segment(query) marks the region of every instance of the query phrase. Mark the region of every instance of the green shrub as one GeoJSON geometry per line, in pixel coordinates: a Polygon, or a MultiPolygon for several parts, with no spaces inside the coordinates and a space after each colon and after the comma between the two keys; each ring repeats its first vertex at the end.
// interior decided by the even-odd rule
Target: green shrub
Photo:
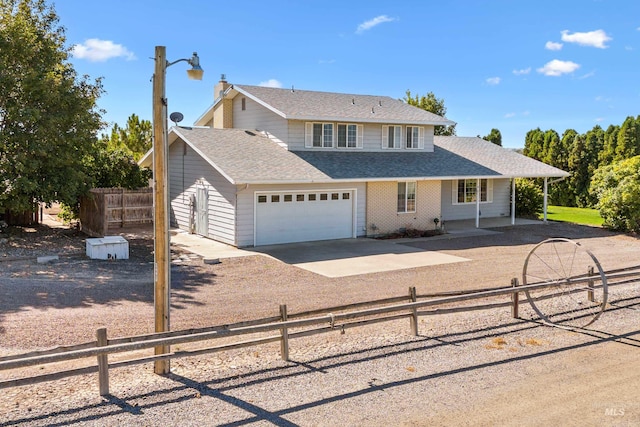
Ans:
{"type": "Polygon", "coordinates": [[[516,204],[516,214],[520,217],[533,218],[537,219],[539,215],[543,212],[544,196],[543,192],[537,184],[532,179],[520,178],[516,180],[516,190],[515,194],[516,204]]]}
{"type": "Polygon", "coordinates": [[[604,221],[603,226],[614,230],[640,232],[640,155],[604,167],[598,168],[593,175],[589,192],[598,200],[597,207],[604,221]]]}

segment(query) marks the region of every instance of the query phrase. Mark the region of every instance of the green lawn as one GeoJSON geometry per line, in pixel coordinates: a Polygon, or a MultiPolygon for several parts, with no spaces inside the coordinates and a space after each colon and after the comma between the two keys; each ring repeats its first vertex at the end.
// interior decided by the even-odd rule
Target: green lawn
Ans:
{"type": "Polygon", "coordinates": [[[587,208],[580,208],[557,206],[552,206],[548,206],[547,216],[548,220],[574,223],[593,226],[602,226],[603,220],[599,214],[598,210],[587,208]]]}

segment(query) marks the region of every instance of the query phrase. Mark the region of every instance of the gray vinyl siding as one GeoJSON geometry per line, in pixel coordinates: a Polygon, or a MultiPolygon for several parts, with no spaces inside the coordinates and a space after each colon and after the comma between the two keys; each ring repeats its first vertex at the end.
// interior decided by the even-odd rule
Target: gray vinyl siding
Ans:
{"type": "MultiPolygon", "coordinates": [[[[356,234],[358,237],[366,235],[366,183],[336,183],[334,184],[311,184],[289,185],[259,185],[239,186],[238,190],[237,205],[238,212],[237,219],[237,247],[246,247],[254,245],[254,225],[255,191],[305,191],[329,189],[356,189],[356,234]]],[[[308,226],[312,227],[313,223],[308,226]]]]}
{"type": "MultiPolygon", "coordinates": [[[[488,203],[480,203],[481,218],[502,217],[506,217],[510,215],[510,179],[495,179],[493,182],[493,201],[488,203]]],[[[466,204],[453,204],[452,193],[452,186],[455,181],[442,181],[442,189],[441,193],[442,201],[442,220],[451,220],[475,219],[476,215],[476,203],[466,204]]]]}
{"type": "Polygon", "coordinates": [[[283,142],[287,143],[287,120],[278,115],[260,104],[245,96],[245,110],[242,110],[242,95],[233,98],[233,127],[237,129],[244,129],[265,131],[279,139],[283,142]]]}
{"type": "Polygon", "coordinates": [[[184,230],[189,230],[191,208],[190,207],[190,196],[196,194],[198,186],[205,186],[208,190],[208,238],[235,245],[235,187],[231,184],[191,148],[187,146],[185,151],[185,144],[178,139],[170,146],[169,155],[169,189],[171,204],[170,220],[172,225],[184,230]]]}
{"type": "MultiPolygon", "coordinates": [[[[362,151],[405,151],[404,148],[395,150],[386,150],[382,148],[382,124],[375,124],[367,123],[363,126],[364,132],[363,145],[363,149],[327,148],[311,148],[313,150],[334,150],[349,151],[353,150],[362,151]]],[[[291,120],[289,123],[288,142],[289,150],[294,151],[309,150],[310,148],[305,148],[305,122],[291,120]]],[[[430,152],[434,151],[434,126],[423,126],[424,138],[424,151],[430,152]]],[[[402,137],[405,138],[406,126],[403,125],[403,132],[402,137]]],[[[358,123],[347,120],[338,123],[358,123]]],[[[417,150],[405,150],[407,151],[415,151],[417,150]]]]}

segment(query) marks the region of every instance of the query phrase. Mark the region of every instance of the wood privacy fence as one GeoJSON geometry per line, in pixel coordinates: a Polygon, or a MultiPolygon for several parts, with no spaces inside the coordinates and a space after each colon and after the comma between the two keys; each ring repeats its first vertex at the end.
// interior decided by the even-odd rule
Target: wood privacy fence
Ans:
{"type": "MultiPolygon", "coordinates": [[[[515,277],[507,287],[424,295],[417,295],[415,287],[409,288],[409,295],[314,310],[298,313],[288,313],[286,305],[281,305],[279,315],[231,324],[186,330],[109,339],[105,328],[96,330],[96,341],[23,354],[0,357],[0,371],[17,369],[32,366],[92,357],[97,357],[97,365],[33,376],[0,381],[0,389],[49,381],[71,376],[98,372],[100,396],[109,394],[109,369],[175,358],[192,356],[264,344],[279,341],[282,360],[289,360],[289,341],[296,338],[394,320],[409,318],[412,335],[418,335],[418,319],[422,316],[490,309],[510,306],[512,316],[518,319],[519,293],[557,286],[559,283],[547,282],[521,286],[515,277]],[[259,337],[190,350],[184,350],[109,362],[108,355],[177,344],[216,340],[221,338],[240,337],[249,334],[263,334],[259,337]],[[509,295],[508,301],[490,302],[485,299],[509,295]],[[486,300],[476,305],[457,305],[453,304],[474,300],[486,300]]],[[[626,269],[614,270],[608,286],[635,283],[640,279],[640,266],[626,269]]],[[[593,278],[582,275],[572,282],[589,282],[593,278]]],[[[592,291],[596,288],[586,288],[587,293],[592,291]]]]}
{"type": "Polygon", "coordinates": [[[151,187],[135,190],[131,190],[120,188],[98,188],[90,190],[90,195],[80,199],[80,218],[81,230],[92,237],[102,237],[123,227],[153,223],[153,191],[151,187]]]}

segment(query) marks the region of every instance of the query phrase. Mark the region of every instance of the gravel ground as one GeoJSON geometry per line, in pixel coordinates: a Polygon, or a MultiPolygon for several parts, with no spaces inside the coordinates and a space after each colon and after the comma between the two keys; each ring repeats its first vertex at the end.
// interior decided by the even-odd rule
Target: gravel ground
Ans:
{"type": "MultiPolygon", "coordinates": [[[[411,337],[408,320],[394,321],[291,341],[291,363],[279,359],[279,344],[274,344],[172,361],[172,374],[164,378],[153,374],[151,366],[143,365],[110,371],[111,397],[98,397],[96,375],[79,376],[48,383],[5,389],[0,395],[0,426],[17,425],[318,425],[640,425],[640,373],[637,366],[640,339],[639,285],[611,290],[612,307],[589,330],[571,331],[544,326],[534,320],[512,320],[508,308],[420,318],[419,337],[411,337]]],[[[597,256],[605,270],[638,264],[640,243],[636,237],[611,233],[601,229],[558,224],[499,229],[502,234],[445,240],[420,239],[407,244],[471,259],[467,262],[341,278],[326,278],[263,256],[228,259],[217,265],[206,265],[180,248],[173,248],[171,329],[178,330],[277,315],[279,304],[287,303],[289,313],[310,309],[407,294],[408,286],[416,286],[419,293],[504,286],[521,274],[524,259],[533,245],[548,237],[569,237],[579,241],[597,256]]],[[[68,229],[41,227],[34,229],[13,229],[0,245],[0,356],[94,340],[96,328],[107,327],[110,338],[151,332],[153,328],[152,242],[145,233],[129,235],[131,259],[112,262],[89,260],[83,256],[85,236],[68,229]],[[59,262],[37,265],[35,256],[60,254],[59,262]]],[[[521,315],[524,319],[536,318],[524,304],[521,315]]],[[[15,373],[0,372],[0,380],[15,373]]]]}

